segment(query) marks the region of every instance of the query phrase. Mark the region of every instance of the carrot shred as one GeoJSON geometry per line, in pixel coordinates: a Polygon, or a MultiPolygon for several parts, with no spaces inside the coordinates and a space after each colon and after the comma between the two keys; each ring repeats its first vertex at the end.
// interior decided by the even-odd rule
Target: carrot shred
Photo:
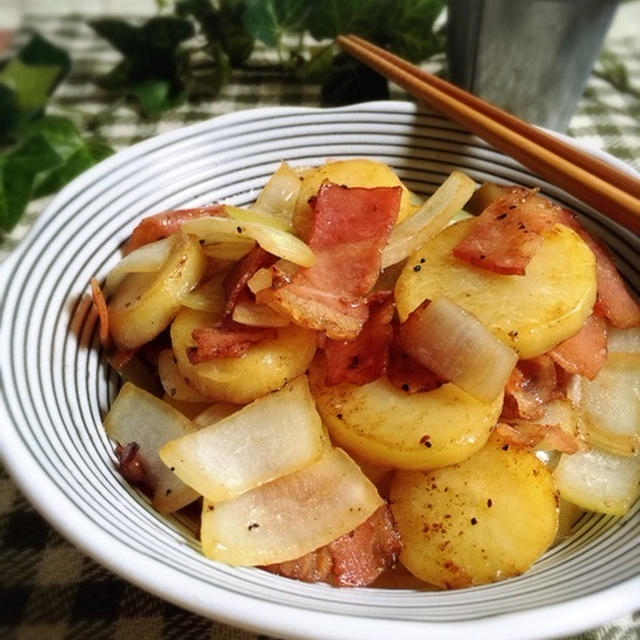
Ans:
{"type": "Polygon", "coordinates": [[[110,345],[110,333],[108,312],[106,300],[99,284],[96,278],[92,277],[90,281],[92,301],[99,318],[99,338],[102,345],[106,347],[110,345]]]}

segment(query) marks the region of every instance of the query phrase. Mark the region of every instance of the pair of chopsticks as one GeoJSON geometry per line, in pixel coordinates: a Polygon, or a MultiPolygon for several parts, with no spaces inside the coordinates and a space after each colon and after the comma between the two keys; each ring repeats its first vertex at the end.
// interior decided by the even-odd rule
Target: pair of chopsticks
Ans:
{"type": "Polygon", "coordinates": [[[446,116],[461,125],[499,150],[633,232],[640,234],[640,180],[582,151],[479,98],[354,35],[338,36],[337,43],[341,48],[446,116]]]}

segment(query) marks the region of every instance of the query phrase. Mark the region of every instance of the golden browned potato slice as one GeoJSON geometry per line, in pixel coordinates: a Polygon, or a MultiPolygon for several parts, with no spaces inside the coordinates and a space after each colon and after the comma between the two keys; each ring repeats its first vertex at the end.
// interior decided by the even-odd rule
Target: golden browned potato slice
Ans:
{"type": "Polygon", "coordinates": [[[310,384],[319,412],[328,428],[334,442],[363,460],[378,466],[402,469],[423,469],[440,467],[464,460],[480,449],[487,440],[502,408],[502,395],[490,402],[484,404],[452,384],[446,384],[437,389],[423,393],[409,394],[396,388],[385,377],[361,386],[345,384],[326,386],[323,364],[317,358],[310,371],[310,384]]]}
{"type": "Polygon", "coordinates": [[[595,259],[592,252],[576,233],[564,226],[556,225],[545,237],[543,244],[528,264],[525,275],[502,275],[469,264],[454,257],[451,251],[466,234],[475,220],[463,220],[444,230],[410,257],[396,284],[395,295],[398,312],[402,321],[426,299],[446,296],[473,314],[495,333],[497,337],[518,352],[520,358],[531,358],[544,353],[562,341],[576,334],[590,315],[596,297],[595,259]]]}
{"type": "Polygon", "coordinates": [[[558,526],[558,495],[550,472],[529,450],[509,447],[494,434],[483,449],[462,463],[431,471],[396,471],[391,486],[391,508],[403,541],[402,562],[414,575],[431,584],[444,588],[457,588],[493,582],[523,573],[553,543],[558,526]]]}
{"type": "Polygon", "coordinates": [[[192,336],[193,329],[217,323],[220,315],[189,309],[184,309],[179,312],[171,326],[171,342],[178,369],[191,386],[208,399],[241,404],[245,404],[281,387],[306,371],[316,350],[316,335],[314,331],[291,325],[277,329],[278,337],[254,344],[244,356],[233,358],[220,358],[192,365],[187,357],[188,350],[195,345],[192,336]]]}
{"type": "Polygon", "coordinates": [[[236,565],[265,565],[294,559],[327,544],[358,526],[374,513],[383,502],[375,488],[355,463],[341,449],[334,449],[312,465],[263,485],[233,500],[221,503],[203,502],[201,535],[203,552],[210,558],[236,565]]]}
{"type": "Polygon", "coordinates": [[[350,187],[362,187],[367,188],[399,186],[403,189],[397,221],[399,222],[416,211],[419,207],[410,193],[390,167],[382,163],[366,159],[348,159],[350,160],[330,161],[322,166],[299,170],[298,174],[301,180],[301,186],[294,213],[294,227],[302,232],[302,237],[305,237],[304,229],[308,228],[308,222],[311,215],[310,198],[316,195],[322,182],[326,180],[350,187]]]}
{"type": "Polygon", "coordinates": [[[121,283],[108,304],[110,332],[116,344],[121,350],[135,349],[156,337],[169,325],[181,306],[181,297],[195,288],[203,276],[206,268],[207,259],[201,251],[197,239],[181,234],[176,234],[173,247],[165,264],[156,273],[130,273],[121,283]]]}

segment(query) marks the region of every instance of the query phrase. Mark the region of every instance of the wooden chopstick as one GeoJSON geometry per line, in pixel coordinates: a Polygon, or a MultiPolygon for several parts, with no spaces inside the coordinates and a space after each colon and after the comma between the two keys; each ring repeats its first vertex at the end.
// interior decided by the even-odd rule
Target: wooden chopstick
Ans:
{"type": "Polygon", "coordinates": [[[356,36],[338,36],[337,42],[343,49],[462,126],[541,176],[575,196],[611,219],[636,233],[640,233],[640,180],[577,149],[504,111],[380,48],[356,36]]]}

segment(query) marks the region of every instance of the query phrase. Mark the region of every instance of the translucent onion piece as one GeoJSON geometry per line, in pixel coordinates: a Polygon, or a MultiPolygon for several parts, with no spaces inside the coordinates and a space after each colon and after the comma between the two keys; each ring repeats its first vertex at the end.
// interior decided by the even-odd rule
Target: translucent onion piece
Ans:
{"type": "Polygon", "coordinates": [[[591,451],[569,455],[563,454],[553,474],[562,497],[585,509],[613,515],[624,515],[640,495],[640,457],[625,457],[601,451],[593,448],[591,451]]]}
{"type": "Polygon", "coordinates": [[[189,385],[185,378],[179,373],[174,355],[172,349],[164,349],[158,355],[157,369],[160,380],[165,393],[173,399],[178,401],[197,402],[207,402],[207,399],[189,385]]]}
{"type": "Polygon", "coordinates": [[[283,327],[289,324],[289,319],[267,306],[248,301],[241,301],[236,304],[231,318],[236,322],[249,326],[270,327],[283,327]]]}
{"type": "Polygon", "coordinates": [[[251,291],[251,292],[255,294],[262,290],[270,288],[272,286],[273,278],[273,271],[269,268],[264,267],[257,270],[253,276],[248,280],[247,285],[251,291]]]}
{"type": "Polygon", "coordinates": [[[425,366],[483,402],[488,402],[496,398],[502,393],[507,380],[517,360],[517,354],[497,338],[476,317],[445,297],[438,297],[425,307],[419,307],[401,327],[402,344],[406,351],[425,366]]]}
{"type": "Polygon", "coordinates": [[[222,312],[225,306],[226,298],[225,292],[223,286],[223,281],[227,272],[216,274],[216,275],[210,279],[204,282],[195,289],[182,297],[182,302],[183,306],[193,309],[214,312],[222,312]]]}
{"type": "Polygon", "coordinates": [[[255,489],[232,501],[216,504],[205,500],[203,504],[201,536],[203,551],[208,557],[235,565],[262,565],[290,560],[301,556],[332,541],[350,531],[370,517],[383,502],[374,486],[364,475],[356,463],[340,449],[334,449],[312,465],[255,489]]]}
{"type": "Polygon", "coordinates": [[[159,456],[183,481],[209,500],[216,502],[229,500],[272,480],[307,466],[319,458],[323,452],[323,428],[305,377],[301,376],[280,390],[258,399],[219,422],[166,444],[160,449],[159,456]]]}
{"type": "Polygon", "coordinates": [[[253,222],[273,227],[285,231],[290,230],[290,225],[287,225],[282,219],[264,212],[255,210],[245,209],[229,205],[225,205],[225,211],[229,217],[235,220],[243,222],[253,222]]]}
{"type": "Polygon", "coordinates": [[[175,236],[169,236],[162,239],[142,246],[127,255],[108,273],[103,290],[105,297],[110,297],[124,279],[127,274],[132,273],[148,273],[158,271],[162,265],[166,262],[176,241],[175,236]]]}
{"type": "Polygon", "coordinates": [[[185,233],[192,234],[209,244],[220,242],[228,242],[231,236],[241,240],[253,239],[268,252],[301,266],[308,267],[314,263],[315,257],[312,250],[302,241],[292,234],[266,225],[253,222],[240,222],[228,218],[210,217],[204,217],[186,222],[182,228],[185,233]]]}
{"type": "Polygon", "coordinates": [[[608,355],[607,361],[594,380],[581,379],[580,407],[585,419],[585,438],[590,445],[618,455],[636,455],[640,450],[640,353],[627,353],[613,352],[608,355]]]}
{"type": "Polygon", "coordinates": [[[619,329],[612,327],[607,327],[607,346],[610,353],[618,352],[631,353],[640,353],[640,327],[635,327],[627,329],[619,329]]]}
{"type": "Polygon", "coordinates": [[[210,426],[229,416],[240,409],[241,405],[223,402],[215,402],[206,408],[193,418],[193,423],[199,427],[205,427],[210,426]]]}
{"type": "Polygon", "coordinates": [[[251,209],[270,215],[281,220],[287,230],[292,228],[293,215],[301,186],[301,180],[297,173],[287,164],[283,163],[270,178],[256,200],[251,209]]]}
{"type": "Polygon", "coordinates": [[[211,258],[235,261],[240,259],[246,255],[254,248],[256,243],[253,241],[237,240],[235,238],[233,242],[219,242],[203,246],[202,250],[204,254],[211,258]]]}
{"type": "Polygon", "coordinates": [[[405,259],[418,248],[439,233],[464,206],[474,192],[475,186],[474,181],[463,173],[457,170],[452,172],[449,176],[415,214],[401,222],[392,229],[388,242],[382,253],[382,269],[405,259]]]}
{"type": "Polygon", "coordinates": [[[164,465],[158,456],[158,449],[168,441],[191,433],[195,428],[190,421],[177,410],[158,398],[136,387],[130,383],[125,383],[121,389],[104,421],[104,426],[109,437],[123,446],[134,441],[139,445],[139,453],[153,489],[153,506],[161,513],[166,514],[181,508],[198,498],[197,492],[187,486],[164,465]]]}

